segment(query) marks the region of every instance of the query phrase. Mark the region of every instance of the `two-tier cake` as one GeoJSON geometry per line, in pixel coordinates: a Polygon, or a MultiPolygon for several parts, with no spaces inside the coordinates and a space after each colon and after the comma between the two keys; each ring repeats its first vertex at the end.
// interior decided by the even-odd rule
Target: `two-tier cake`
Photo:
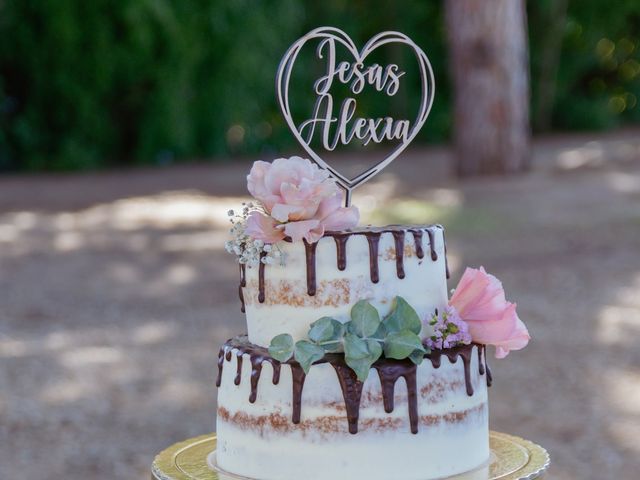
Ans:
{"type": "Polygon", "coordinates": [[[227,249],[237,255],[240,266],[240,300],[246,316],[248,334],[232,338],[221,348],[218,359],[217,466],[222,470],[244,477],[268,480],[320,479],[423,480],[445,477],[482,468],[489,461],[487,386],[491,384],[486,345],[495,345],[498,358],[525,346],[529,337],[512,304],[506,301],[500,282],[482,269],[468,269],[450,300],[447,288],[448,271],[444,230],[440,225],[357,227],[358,209],[342,206],[343,194],[329,174],[308,160],[296,157],[255,163],[248,178],[248,187],[255,200],[238,213],[230,212],[234,225],[227,249]]]}

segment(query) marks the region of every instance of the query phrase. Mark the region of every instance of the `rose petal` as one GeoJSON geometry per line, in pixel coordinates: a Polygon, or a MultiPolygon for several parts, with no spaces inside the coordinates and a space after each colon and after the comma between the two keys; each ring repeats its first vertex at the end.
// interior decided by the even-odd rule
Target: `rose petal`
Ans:
{"type": "Polygon", "coordinates": [[[314,242],[320,239],[324,233],[324,229],[319,220],[311,219],[313,220],[307,220],[287,223],[284,227],[284,233],[288,236],[295,242],[300,241],[304,238],[309,242],[314,242]]]}
{"type": "Polygon", "coordinates": [[[344,195],[342,191],[338,190],[332,195],[322,200],[319,205],[317,213],[317,217],[320,219],[323,219],[330,215],[337,210],[342,207],[344,200],[344,195]]]}
{"type": "Polygon", "coordinates": [[[480,320],[470,319],[464,319],[468,325],[474,341],[484,344],[495,344],[509,338],[514,331],[519,320],[515,310],[516,304],[509,304],[506,309],[501,312],[496,312],[492,314],[496,316],[485,318],[480,320]]]}
{"type": "Polygon", "coordinates": [[[244,233],[255,240],[261,240],[267,243],[275,243],[285,238],[285,234],[274,219],[268,216],[262,214],[256,211],[252,211],[249,215],[246,221],[244,233]]]}
{"type": "Polygon", "coordinates": [[[325,230],[330,231],[341,230],[355,227],[358,223],[359,219],[359,212],[357,208],[352,206],[347,208],[340,208],[321,220],[325,230]]]}
{"type": "Polygon", "coordinates": [[[516,305],[506,301],[504,290],[500,281],[481,267],[478,269],[467,268],[449,302],[451,306],[455,307],[463,320],[468,324],[470,333],[474,341],[483,344],[496,345],[496,358],[502,358],[508,354],[510,350],[518,350],[527,345],[530,337],[525,325],[519,318],[516,312],[516,305]]]}
{"type": "Polygon", "coordinates": [[[325,199],[320,203],[316,217],[320,219],[326,231],[333,230],[339,230],[351,228],[356,226],[359,220],[359,210],[354,206],[346,208],[342,207],[344,199],[344,193],[338,190],[336,193],[325,199]]]}
{"type": "Polygon", "coordinates": [[[449,303],[455,306],[462,318],[467,319],[479,319],[495,317],[494,313],[503,311],[507,304],[501,282],[495,277],[486,273],[483,267],[479,269],[467,268],[464,273],[449,303]]]}
{"type": "Polygon", "coordinates": [[[258,200],[264,205],[265,209],[269,212],[274,204],[279,200],[279,196],[270,191],[265,184],[265,178],[272,166],[270,163],[262,161],[255,161],[247,178],[247,187],[252,196],[258,200]]]}
{"type": "Polygon", "coordinates": [[[304,215],[305,209],[301,206],[290,205],[278,203],[273,206],[271,213],[271,216],[280,222],[296,221],[297,220],[304,219],[304,215]]]}
{"type": "Polygon", "coordinates": [[[519,350],[524,348],[528,344],[530,337],[528,330],[522,321],[518,319],[515,329],[509,337],[509,338],[501,342],[495,344],[496,346],[496,350],[495,354],[496,358],[505,358],[511,350],[519,350]]]}

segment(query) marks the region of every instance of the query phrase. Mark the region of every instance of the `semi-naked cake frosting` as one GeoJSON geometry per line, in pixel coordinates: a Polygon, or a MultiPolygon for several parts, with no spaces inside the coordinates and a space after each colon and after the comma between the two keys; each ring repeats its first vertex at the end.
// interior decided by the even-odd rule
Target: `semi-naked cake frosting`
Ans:
{"type": "MultiPolygon", "coordinates": [[[[270,480],[318,479],[423,480],[445,477],[485,467],[489,459],[487,387],[491,380],[484,345],[474,343],[430,351],[419,365],[407,359],[378,358],[365,381],[361,382],[340,353],[329,353],[313,364],[306,375],[297,360],[277,361],[267,350],[273,337],[287,332],[295,341],[305,339],[312,323],[324,316],[346,323],[356,302],[366,298],[384,317],[390,312],[396,297],[403,297],[421,318],[430,318],[448,308],[447,266],[444,230],[440,225],[374,227],[326,232],[317,242],[283,240],[279,244],[286,263],[241,265],[240,297],[246,316],[248,334],[230,339],[219,352],[216,465],[222,470],[250,478],[270,480]]],[[[434,326],[424,321],[420,338],[431,338],[434,326]]]]}
{"type": "Polygon", "coordinates": [[[384,228],[371,227],[339,232],[330,232],[316,242],[281,242],[281,249],[286,259],[286,266],[262,264],[258,267],[241,267],[241,298],[244,302],[249,339],[254,344],[267,346],[275,335],[288,332],[297,340],[305,338],[311,323],[324,315],[347,322],[352,307],[358,300],[367,299],[384,315],[388,313],[395,297],[401,296],[423,317],[430,315],[437,309],[443,309],[447,303],[447,267],[444,231],[441,226],[391,226],[384,228]]]}

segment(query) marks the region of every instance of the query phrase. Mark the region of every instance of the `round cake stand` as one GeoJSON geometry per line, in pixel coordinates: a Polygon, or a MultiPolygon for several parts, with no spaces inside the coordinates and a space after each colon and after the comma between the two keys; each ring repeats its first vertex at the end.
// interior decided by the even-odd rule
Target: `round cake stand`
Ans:
{"type": "MultiPolygon", "coordinates": [[[[490,436],[491,457],[488,467],[478,471],[446,478],[449,480],[462,480],[482,478],[488,480],[530,480],[542,478],[550,463],[549,455],[545,449],[538,445],[522,438],[502,433],[491,431],[490,436]]],[[[193,438],[177,443],[166,449],[156,456],[152,465],[152,480],[232,480],[244,478],[213,470],[207,462],[215,463],[216,435],[209,434],[193,438]]]]}

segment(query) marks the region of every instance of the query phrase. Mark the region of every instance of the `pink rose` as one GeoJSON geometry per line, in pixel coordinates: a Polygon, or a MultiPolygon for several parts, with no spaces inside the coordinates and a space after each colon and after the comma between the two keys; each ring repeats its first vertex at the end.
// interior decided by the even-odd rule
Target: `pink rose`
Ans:
{"type": "Polygon", "coordinates": [[[469,325],[469,331],[474,342],[496,346],[496,358],[504,358],[512,350],[519,350],[526,346],[530,337],[525,325],[517,316],[515,304],[506,301],[505,295],[501,282],[494,276],[486,273],[483,267],[479,269],[467,268],[449,302],[456,309],[460,316],[469,325]]]}
{"type": "MultiPolygon", "coordinates": [[[[326,170],[321,169],[309,160],[298,157],[276,159],[271,163],[260,161],[255,162],[247,178],[248,191],[263,204],[267,213],[276,222],[268,226],[263,218],[261,225],[269,230],[279,228],[294,241],[306,240],[313,243],[321,238],[327,230],[339,230],[354,227],[360,218],[356,207],[342,208],[343,192],[326,170]]],[[[260,230],[263,234],[265,229],[260,230]]]]}
{"type": "Polygon", "coordinates": [[[309,160],[294,156],[290,158],[279,158],[270,163],[259,161],[255,162],[247,178],[248,191],[264,205],[267,212],[280,222],[295,221],[308,219],[314,216],[322,199],[331,195],[339,188],[330,177],[327,171],[321,169],[309,160]]]}
{"type": "Polygon", "coordinates": [[[244,233],[255,240],[261,240],[267,243],[274,243],[281,240],[286,236],[281,226],[272,218],[257,211],[252,211],[247,218],[244,233]]]}
{"type": "Polygon", "coordinates": [[[338,189],[332,196],[324,199],[318,207],[317,213],[312,219],[287,223],[284,228],[285,234],[290,237],[294,241],[299,241],[303,238],[309,242],[316,242],[323,236],[326,231],[331,231],[347,229],[357,225],[359,218],[359,212],[357,208],[353,207],[346,208],[342,206],[344,199],[343,192],[338,189]]]}

